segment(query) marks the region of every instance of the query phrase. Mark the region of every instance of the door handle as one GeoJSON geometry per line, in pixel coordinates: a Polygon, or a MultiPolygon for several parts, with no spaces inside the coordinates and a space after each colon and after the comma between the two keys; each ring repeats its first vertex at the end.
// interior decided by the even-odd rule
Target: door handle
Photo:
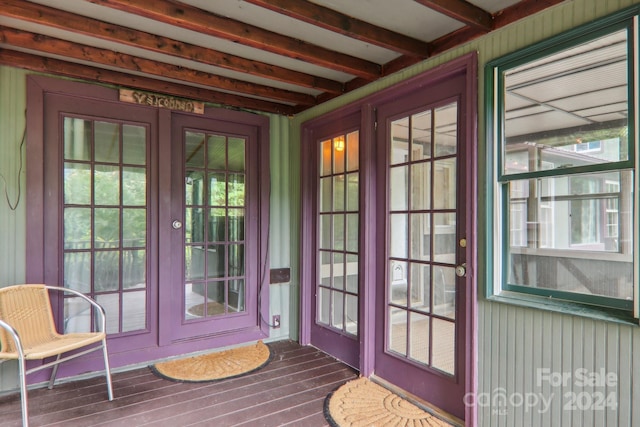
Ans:
{"type": "Polygon", "coordinates": [[[464,263],[455,267],[455,274],[459,277],[465,277],[466,275],[466,263],[464,263]]]}
{"type": "Polygon", "coordinates": [[[182,222],[178,220],[174,220],[172,223],[172,228],[176,230],[181,229],[183,224],[182,223],[182,222]]]}

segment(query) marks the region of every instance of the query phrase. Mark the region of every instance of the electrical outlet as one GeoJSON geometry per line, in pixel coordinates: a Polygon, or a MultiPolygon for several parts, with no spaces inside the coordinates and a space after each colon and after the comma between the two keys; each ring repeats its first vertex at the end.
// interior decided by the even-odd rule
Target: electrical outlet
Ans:
{"type": "Polygon", "coordinates": [[[272,323],[274,329],[280,328],[280,315],[273,315],[272,323]]]}

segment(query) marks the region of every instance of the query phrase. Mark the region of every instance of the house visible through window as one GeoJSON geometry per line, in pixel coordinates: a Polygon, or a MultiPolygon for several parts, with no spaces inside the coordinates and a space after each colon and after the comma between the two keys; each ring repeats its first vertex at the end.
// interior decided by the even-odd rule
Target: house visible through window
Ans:
{"type": "Polygon", "coordinates": [[[490,229],[496,229],[493,265],[493,294],[513,292],[610,307],[631,312],[638,280],[634,260],[638,234],[636,192],[638,167],[635,146],[635,110],[637,91],[634,87],[635,60],[632,16],[619,16],[601,24],[588,26],[492,62],[487,67],[487,93],[493,93],[493,115],[488,114],[488,157],[495,160],[492,214],[490,229]]]}

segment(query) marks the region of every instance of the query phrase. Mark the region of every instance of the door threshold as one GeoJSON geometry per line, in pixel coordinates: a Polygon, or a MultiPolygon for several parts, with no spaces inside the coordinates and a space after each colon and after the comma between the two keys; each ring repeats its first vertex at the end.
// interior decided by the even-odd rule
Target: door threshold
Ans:
{"type": "Polygon", "coordinates": [[[369,379],[399,396],[414,404],[420,408],[449,423],[456,427],[465,427],[465,421],[439,408],[431,403],[420,398],[379,377],[372,375],[369,379]]]}

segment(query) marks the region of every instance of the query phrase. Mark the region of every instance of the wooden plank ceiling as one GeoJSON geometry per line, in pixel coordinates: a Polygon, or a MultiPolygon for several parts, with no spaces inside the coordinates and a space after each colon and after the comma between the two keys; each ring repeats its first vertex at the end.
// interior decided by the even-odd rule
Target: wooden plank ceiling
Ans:
{"type": "Polygon", "coordinates": [[[292,115],[390,74],[558,3],[562,0],[364,0],[186,0],[182,1],[160,0],[0,0],[0,64],[212,103],[242,109],[292,115]]]}

